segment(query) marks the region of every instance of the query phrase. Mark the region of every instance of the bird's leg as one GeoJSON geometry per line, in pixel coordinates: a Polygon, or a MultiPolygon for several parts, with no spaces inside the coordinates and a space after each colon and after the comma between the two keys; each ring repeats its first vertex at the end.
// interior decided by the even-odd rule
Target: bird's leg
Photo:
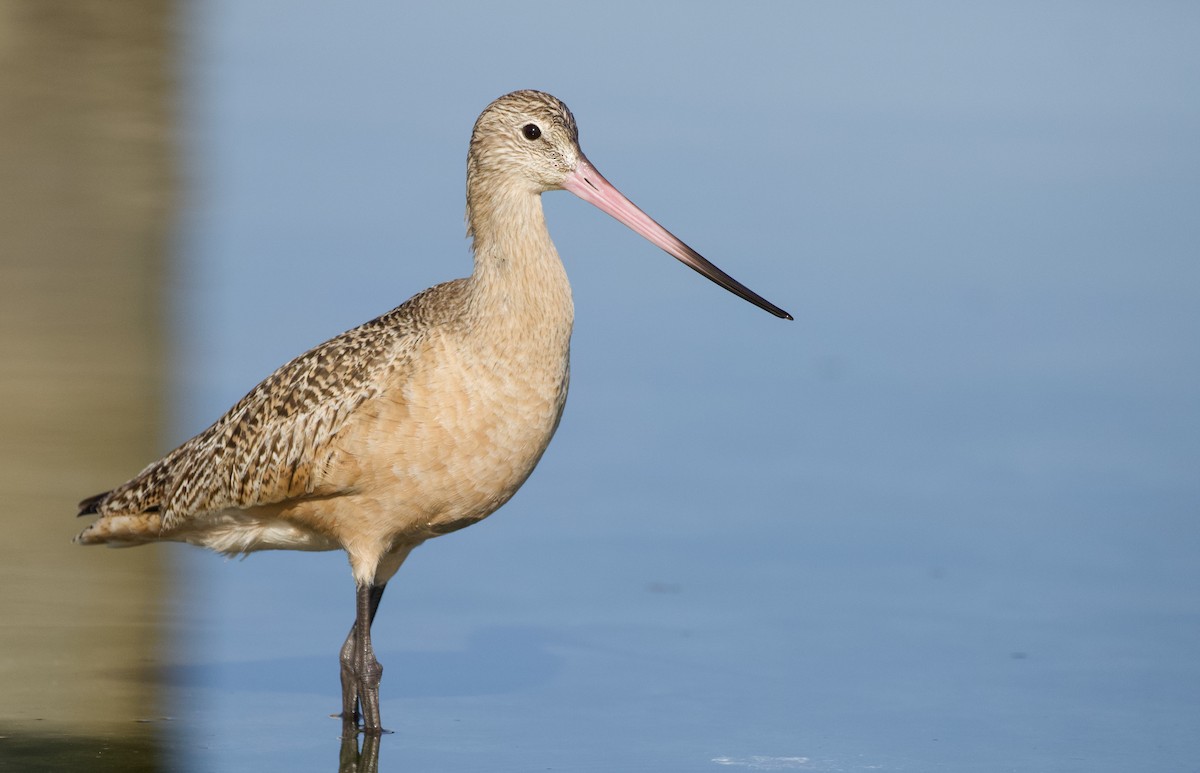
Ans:
{"type": "Polygon", "coordinates": [[[356,639],[357,622],[352,625],[349,633],[340,651],[340,675],[342,687],[342,699],[343,709],[339,715],[343,721],[343,738],[352,738],[357,736],[359,715],[358,706],[358,690],[354,667],[354,658],[356,639]]]}
{"type": "Polygon", "coordinates": [[[373,736],[382,733],[379,710],[378,693],[382,667],[375,658],[370,639],[370,629],[387,583],[379,585],[359,585],[356,590],[356,617],[340,653],[340,666],[343,709],[341,715],[343,722],[343,737],[357,735],[359,717],[364,719],[362,731],[373,736]]]}

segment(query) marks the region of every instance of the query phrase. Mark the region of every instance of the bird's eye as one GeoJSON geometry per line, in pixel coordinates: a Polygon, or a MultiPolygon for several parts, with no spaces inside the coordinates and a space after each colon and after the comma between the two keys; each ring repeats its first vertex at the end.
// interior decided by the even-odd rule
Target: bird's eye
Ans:
{"type": "Polygon", "coordinates": [[[540,138],[542,134],[541,129],[536,124],[530,123],[522,126],[522,132],[524,137],[529,140],[536,140],[540,138]]]}

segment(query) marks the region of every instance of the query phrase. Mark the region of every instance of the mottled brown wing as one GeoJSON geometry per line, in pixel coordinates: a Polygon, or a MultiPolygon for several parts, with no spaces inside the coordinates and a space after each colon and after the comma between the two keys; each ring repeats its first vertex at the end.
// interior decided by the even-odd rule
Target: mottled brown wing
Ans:
{"type": "Polygon", "coordinates": [[[326,474],[336,447],[332,442],[358,407],[380,391],[389,373],[402,372],[411,354],[430,327],[426,313],[432,305],[429,297],[454,291],[456,283],[447,283],[417,296],[391,312],[328,341],[284,365],[239,401],[225,416],[120,487],[81,502],[80,515],[161,512],[163,528],[170,528],[187,517],[233,508],[247,508],[315,494],[335,494],[342,482],[329,480],[326,474]]]}

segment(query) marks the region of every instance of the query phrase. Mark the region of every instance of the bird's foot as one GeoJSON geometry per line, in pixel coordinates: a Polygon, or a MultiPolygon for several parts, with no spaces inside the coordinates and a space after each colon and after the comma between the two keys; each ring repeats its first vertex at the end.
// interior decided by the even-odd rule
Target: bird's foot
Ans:
{"type": "Polygon", "coordinates": [[[369,727],[362,723],[360,715],[356,712],[349,716],[339,712],[328,716],[342,720],[342,728],[341,739],[354,738],[360,735],[375,737],[394,733],[394,731],[377,726],[369,727]]]}

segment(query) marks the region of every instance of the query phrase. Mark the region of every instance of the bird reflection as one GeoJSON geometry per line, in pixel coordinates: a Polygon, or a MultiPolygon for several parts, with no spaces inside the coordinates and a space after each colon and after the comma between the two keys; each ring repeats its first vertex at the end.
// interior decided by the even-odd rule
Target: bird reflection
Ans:
{"type": "Polygon", "coordinates": [[[366,734],[361,737],[361,748],[359,744],[360,737],[356,735],[345,736],[341,739],[338,773],[378,773],[380,742],[380,735],[366,734]]]}

